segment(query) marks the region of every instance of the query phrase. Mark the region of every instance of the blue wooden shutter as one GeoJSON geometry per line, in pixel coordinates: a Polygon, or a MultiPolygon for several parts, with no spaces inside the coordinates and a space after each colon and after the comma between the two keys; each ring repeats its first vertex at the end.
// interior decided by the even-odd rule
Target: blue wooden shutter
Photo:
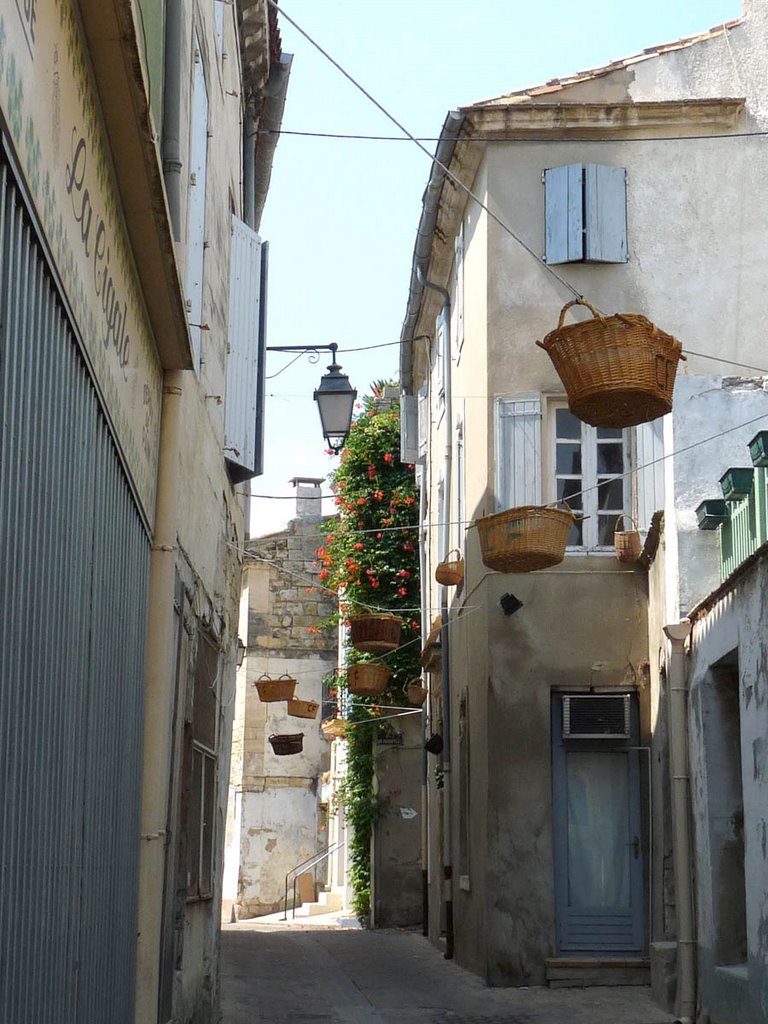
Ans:
{"type": "Polygon", "coordinates": [[[584,257],[586,261],[621,263],[627,261],[626,173],[624,168],[603,165],[587,164],[584,168],[585,238],[584,257]]]}
{"type": "Polygon", "coordinates": [[[259,367],[259,310],[261,298],[261,242],[259,236],[243,222],[233,215],[231,226],[230,283],[228,333],[227,382],[225,417],[225,457],[244,471],[237,475],[242,479],[254,474],[256,462],[256,424],[258,403],[259,367]]]}
{"type": "Polygon", "coordinates": [[[635,438],[637,495],[638,525],[641,530],[648,530],[654,511],[663,510],[665,501],[664,464],[661,460],[664,454],[663,429],[663,418],[642,424],[636,428],[635,438]]]}
{"type": "Polygon", "coordinates": [[[544,173],[545,195],[545,262],[551,264],[583,260],[583,202],[582,189],[583,167],[580,163],[547,169],[544,173]]]}
{"type": "Polygon", "coordinates": [[[497,437],[496,452],[497,504],[500,509],[530,504],[540,504],[541,497],[541,396],[535,392],[510,399],[500,399],[497,404],[497,437]]]}

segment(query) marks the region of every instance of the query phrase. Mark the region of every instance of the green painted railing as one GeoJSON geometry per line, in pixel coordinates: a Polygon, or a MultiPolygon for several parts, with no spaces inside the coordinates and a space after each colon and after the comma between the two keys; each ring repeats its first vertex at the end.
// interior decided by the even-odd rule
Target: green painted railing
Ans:
{"type": "Polygon", "coordinates": [[[719,527],[721,563],[721,578],[725,579],[747,558],[768,540],[768,471],[762,467],[754,467],[754,485],[749,495],[741,500],[729,502],[729,519],[719,527]]]}

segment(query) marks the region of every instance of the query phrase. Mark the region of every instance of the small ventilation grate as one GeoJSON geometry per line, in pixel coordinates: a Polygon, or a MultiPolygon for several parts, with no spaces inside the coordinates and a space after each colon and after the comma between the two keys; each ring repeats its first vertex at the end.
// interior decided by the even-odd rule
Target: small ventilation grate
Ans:
{"type": "Polygon", "coordinates": [[[628,739],[630,735],[630,694],[604,695],[590,695],[563,696],[563,737],[585,739],[628,739]]]}

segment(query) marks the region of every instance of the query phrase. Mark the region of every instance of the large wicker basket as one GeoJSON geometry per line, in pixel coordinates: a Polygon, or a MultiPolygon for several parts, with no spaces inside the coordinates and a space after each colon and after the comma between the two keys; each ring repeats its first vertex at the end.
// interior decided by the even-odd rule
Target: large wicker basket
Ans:
{"type": "Polygon", "coordinates": [[[388,613],[354,616],[350,618],[350,639],[353,646],[358,650],[365,653],[382,654],[393,651],[399,646],[402,621],[399,617],[388,613]]]}
{"type": "Polygon", "coordinates": [[[295,754],[302,752],[303,746],[303,733],[297,734],[274,734],[269,736],[269,741],[273,749],[274,754],[280,756],[295,754]]]}
{"type": "Polygon", "coordinates": [[[568,536],[576,516],[569,508],[562,509],[544,506],[521,506],[476,520],[481,549],[482,561],[488,568],[503,572],[528,572],[556,565],[563,560],[568,536]]]}
{"type": "Polygon", "coordinates": [[[654,420],[672,409],[672,396],[678,361],[684,358],[680,342],[660,329],[640,314],[630,313],[601,316],[595,308],[581,298],[565,304],[561,312],[557,328],[535,343],[548,353],[566,390],[571,411],[581,420],[597,427],[623,428],[654,420]],[[572,305],[584,305],[593,313],[593,319],[564,325],[565,314],[572,305]]]}
{"type": "Polygon", "coordinates": [[[361,696],[376,695],[381,694],[386,688],[391,670],[386,664],[373,662],[350,665],[347,670],[347,688],[350,693],[361,696]]]}
{"type": "Polygon", "coordinates": [[[261,702],[274,702],[292,699],[297,683],[296,679],[285,674],[276,679],[264,673],[255,683],[261,702]]]}
{"type": "Polygon", "coordinates": [[[287,711],[290,716],[308,719],[315,719],[319,707],[319,703],[311,700],[302,700],[294,698],[287,701],[287,711]]]}

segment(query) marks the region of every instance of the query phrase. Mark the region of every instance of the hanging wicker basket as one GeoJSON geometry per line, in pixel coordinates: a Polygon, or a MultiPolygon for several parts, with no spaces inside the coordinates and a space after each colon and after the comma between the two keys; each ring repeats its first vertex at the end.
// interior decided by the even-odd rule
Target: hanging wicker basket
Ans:
{"type": "Polygon", "coordinates": [[[427,688],[421,685],[420,681],[417,680],[407,685],[407,699],[409,704],[413,706],[423,706],[428,694],[427,688]]]}
{"type": "Polygon", "coordinates": [[[287,711],[290,716],[306,719],[315,719],[320,703],[313,701],[293,698],[287,701],[287,711]]]}
{"type": "Polygon", "coordinates": [[[561,509],[547,506],[521,506],[476,520],[481,550],[482,560],[486,567],[502,572],[529,572],[555,565],[563,560],[569,532],[576,518],[570,508],[561,509]]]}
{"type": "Polygon", "coordinates": [[[399,646],[402,621],[399,617],[388,613],[354,616],[349,619],[351,644],[358,650],[365,653],[382,654],[393,651],[399,646]]]}
{"type": "Polygon", "coordinates": [[[438,583],[447,586],[456,586],[462,583],[464,579],[464,562],[461,556],[459,549],[455,549],[448,554],[445,560],[438,564],[435,571],[435,578],[438,583]],[[455,554],[455,558],[450,557],[455,554]]]}
{"type": "Polygon", "coordinates": [[[321,731],[324,736],[329,739],[341,739],[346,738],[347,732],[347,722],[343,719],[334,717],[323,720],[321,724],[321,731]]]}
{"type": "Polygon", "coordinates": [[[616,556],[620,562],[633,563],[639,559],[642,549],[642,544],[637,525],[632,517],[624,514],[618,516],[615,524],[614,541],[616,556]],[[627,518],[633,527],[628,530],[618,528],[627,518]]]}
{"type": "Polygon", "coordinates": [[[296,679],[285,674],[276,679],[264,673],[255,683],[261,702],[274,702],[292,699],[297,683],[296,679]]]}
{"type": "Polygon", "coordinates": [[[389,667],[383,663],[369,662],[350,665],[347,670],[347,688],[350,693],[361,696],[376,695],[381,694],[386,688],[390,673],[389,667]]]}
{"type": "Polygon", "coordinates": [[[275,755],[282,756],[300,753],[303,749],[303,733],[297,734],[274,734],[269,736],[269,741],[273,749],[275,755]]]}
{"type": "Polygon", "coordinates": [[[557,328],[535,343],[548,353],[567,392],[571,412],[585,422],[598,427],[623,428],[654,420],[670,411],[678,361],[684,358],[680,342],[660,329],[640,314],[631,313],[603,316],[584,299],[575,299],[565,305],[561,311],[557,328]],[[593,319],[564,325],[565,313],[573,305],[585,305],[593,315],[593,319]]]}

